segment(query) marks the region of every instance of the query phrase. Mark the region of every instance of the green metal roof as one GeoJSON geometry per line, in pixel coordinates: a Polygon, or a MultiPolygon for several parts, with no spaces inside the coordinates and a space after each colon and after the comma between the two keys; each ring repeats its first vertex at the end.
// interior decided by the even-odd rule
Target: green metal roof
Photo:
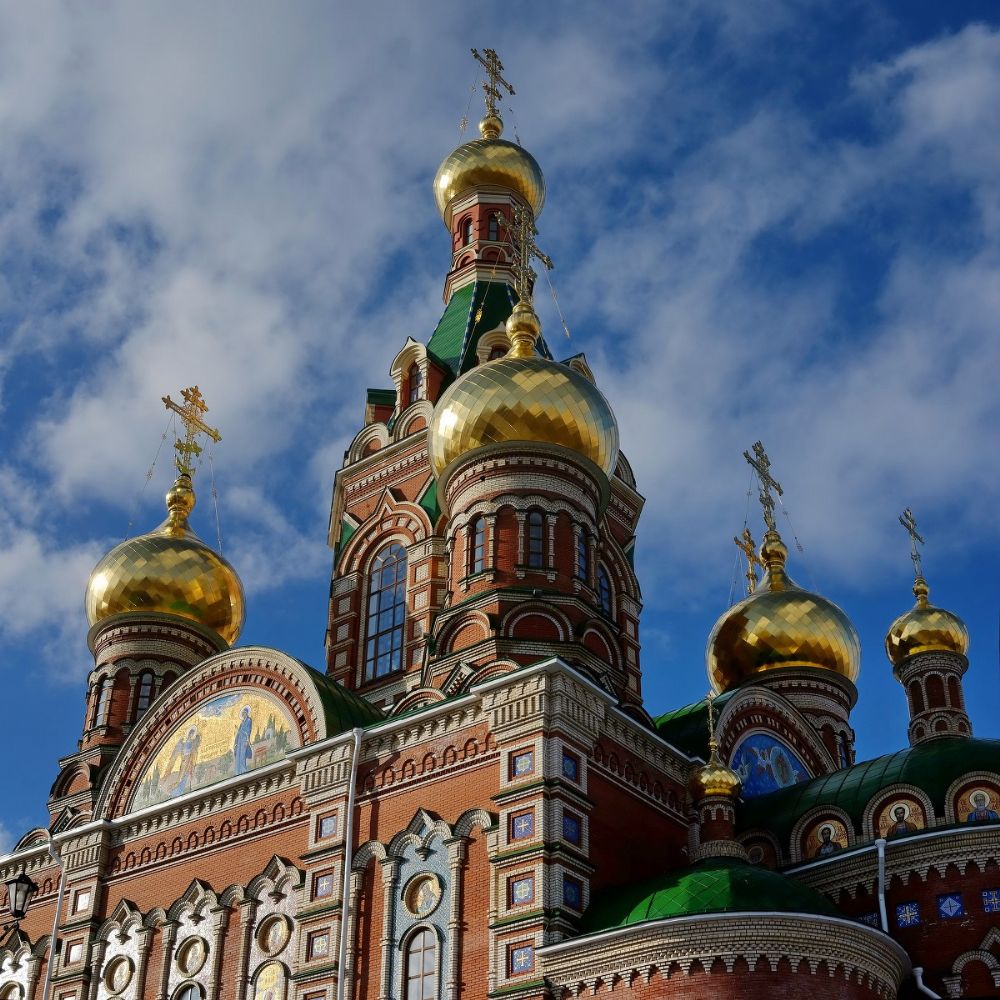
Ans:
{"type": "MultiPolygon", "coordinates": [[[[427,346],[428,352],[448,366],[455,375],[473,366],[480,336],[505,322],[512,310],[517,297],[505,281],[478,281],[459,289],[452,295],[427,346]],[[481,307],[482,315],[476,318],[481,307]]],[[[540,340],[536,348],[543,357],[552,357],[544,340],[540,340]]]]}
{"type": "Polygon", "coordinates": [[[396,394],[395,389],[384,389],[368,388],[366,395],[366,403],[374,405],[395,405],[396,394]]]}
{"type": "MultiPolygon", "coordinates": [[[[665,713],[654,719],[654,724],[660,736],[672,745],[690,756],[698,756],[707,760],[708,743],[707,702],[702,700],[665,713]]],[[[735,692],[727,691],[714,700],[716,711],[720,710],[735,692]]]]}
{"type": "Polygon", "coordinates": [[[864,811],[873,796],[883,788],[899,783],[911,784],[927,793],[937,813],[943,814],[945,794],[954,781],[966,773],[978,770],[1000,772],[1000,740],[988,740],[943,737],[837,771],[746,802],[737,812],[740,829],[765,828],[786,841],[796,821],[805,813],[818,806],[833,806],[844,810],[851,818],[857,831],[861,829],[864,811]]]}
{"type": "Polygon", "coordinates": [[[709,859],[691,867],[668,872],[654,879],[633,885],[610,888],[595,895],[582,919],[581,932],[590,933],[641,924],[649,921],[711,913],[744,912],[783,912],[838,916],[836,908],[816,891],[782,874],[732,859],[709,859]]]}
{"type": "Polygon", "coordinates": [[[356,727],[363,727],[384,720],[385,714],[372,703],[349,690],[325,674],[313,669],[300,660],[299,662],[305,669],[313,682],[323,707],[327,730],[326,737],[332,737],[356,727]]]}

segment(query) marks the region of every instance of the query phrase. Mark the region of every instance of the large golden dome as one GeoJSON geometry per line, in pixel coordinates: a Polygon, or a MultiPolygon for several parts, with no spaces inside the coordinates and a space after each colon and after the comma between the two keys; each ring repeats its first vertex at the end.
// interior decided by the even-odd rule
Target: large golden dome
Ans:
{"type": "Polygon", "coordinates": [[[827,599],[799,588],[787,577],[784,567],[788,552],[776,531],[768,531],[761,549],[761,557],[766,566],[765,577],[761,587],[722,615],[710,634],[706,654],[709,678],[715,692],[725,691],[753,677],[781,668],[806,667],[828,670],[855,683],[860,672],[860,645],[856,631],[843,611],[827,599]]]}
{"type": "Polygon", "coordinates": [[[893,665],[898,665],[909,656],[919,653],[934,651],[944,651],[966,655],[969,645],[969,634],[965,624],[956,614],[929,604],[929,589],[925,580],[921,576],[914,584],[913,592],[917,599],[916,605],[893,622],[885,639],[886,652],[893,665]]]}
{"type": "Polygon", "coordinates": [[[195,535],[188,526],[188,517],[196,502],[189,475],[181,475],[167,495],[168,518],[152,532],[122,542],[105,555],[94,569],[88,582],[85,601],[87,615],[91,626],[112,616],[124,613],[156,612],[174,615],[194,621],[214,631],[231,645],[239,635],[244,619],[244,596],[240,579],[230,564],[195,535]]]}
{"type": "Polygon", "coordinates": [[[532,345],[540,327],[531,306],[519,301],[506,326],[513,346],[505,357],[483,363],[465,373],[442,394],[435,407],[428,437],[429,458],[437,479],[454,460],[481,447],[498,443],[537,442],[562,446],[584,456],[610,476],[616,466],[618,453],[618,426],[608,401],[592,383],[569,367],[534,355],[532,345]],[[522,327],[528,328],[528,343],[522,352],[516,342],[522,327]]]}
{"type": "Polygon", "coordinates": [[[499,118],[487,116],[480,126],[483,137],[461,145],[446,157],[438,169],[434,182],[434,192],[438,208],[447,227],[452,227],[448,207],[453,199],[476,187],[483,186],[494,186],[514,191],[528,204],[536,217],[541,212],[545,198],[545,181],[539,165],[532,155],[519,145],[500,138],[501,123],[499,118]]]}

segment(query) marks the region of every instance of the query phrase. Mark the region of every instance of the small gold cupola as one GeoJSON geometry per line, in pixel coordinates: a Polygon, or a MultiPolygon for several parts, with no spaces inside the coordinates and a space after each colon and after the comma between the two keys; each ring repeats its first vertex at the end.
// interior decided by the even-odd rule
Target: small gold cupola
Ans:
{"type": "Polygon", "coordinates": [[[757,473],[761,487],[760,496],[767,528],[760,551],[763,579],[747,597],[730,608],[718,619],[709,637],[706,653],[707,671],[714,691],[723,692],[752,678],[776,670],[805,667],[830,671],[854,683],[860,674],[860,645],[856,631],[845,613],[828,599],[800,588],[791,580],[785,569],[788,551],[777,530],[773,515],[775,504],[771,491],[781,494],[780,486],[769,474],[770,463],[761,443],[756,442],[753,455],[744,454],[757,473]]]}
{"type": "Polygon", "coordinates": [[[922,573],[921,559],[917,544],[924,540],[917,532],[916,522],[909,507],[898,519],[910,535],[911,553],[915,575],[913,590],[916,601],[914,607],[897,618],[889,628],[885,641],[886,653],[891,663],[896,667],[908,657],[919,653],[939,651],[966,655],[969,645],[969,635],[966,625],[956,614],[930,604],[928,584],[922,573]]]}
{"type": "Polygon", "coordinates": [[[196,501],[192,483],[193,458],[202,451],[195,438],[204,433],[219,441],[218,432],[204,424],[201,418],[207,409],[197,387],[183,390],[185,404],[181,407],[165,396],[167,407],[181,414],[187,434],[175,444],[178,476],[166,495],[167,517],[155,530],[122,542],[106,554],[91,573],[85,594],[85,608],[91,627],[115,615],[155,613],[180,616],[215,632],[230,646],[238,637],[244,620],[245,606],[242,582],[228,561],[196,536],[187,523],[196,501]]]}

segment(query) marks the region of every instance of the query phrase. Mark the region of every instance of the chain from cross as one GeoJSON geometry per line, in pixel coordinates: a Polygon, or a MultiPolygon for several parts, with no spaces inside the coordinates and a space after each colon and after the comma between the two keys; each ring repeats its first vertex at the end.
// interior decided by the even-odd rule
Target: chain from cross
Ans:
{"type": "Polygon", "coordinates": [[[531,259],[535,258],[548,270],[555,268],[552,259],[541,251],[534,239],[539,233],[534,224],[534,216],[530,209],[515,202],[513,224],[500,212],[494,213],[498,223],[507,230],[514,260],[515,284],[519,299],[531,304],[533,284],[538,275],[531,266],[531,259]]]}
{"type": "Polygon", "coordinates": [[[765,522],[769,531],[776,531],[776,524],[774,518],[775,501],[772,495],[772,489],[779,497],[783,495],[782,486],[770,475],[770,468],[771,464],[761,441],[757,441],[753,446],[753,456],[745,450],[744,458],[757,474],[760,489],[759,496],[765,522]]]}
{"type": "Polygon", "coordinates": [[[917,524],[911,509],[907,507],[899,518],[899,522],[910,536],[911,548],[911,559],[913,563],[916,578],[922,578],[921,556],[917,546],[925,544],[925,539],[917,532],[917,524]]]}
{"type": "Polygon", "coordinates": [[[184,426],[184,437],[175,439],[175,464],[178,474],[192,476],[195,468],[194,462],[201,454],[203,450],[197,439],[199,435],[205,435],[217,444],[222,438],[218,430],[207,425],[202,418],[209,411],[198,385],[180,390],[184,403],[179,404],[171,399],[169,395],[162,397],[165,407],[179,416],[184,426]]]}
{"type": "Polygon", "coordinates": [[[756,544],[749,529],[745,527],[741,537],[733,537],[734,544],[743,552],[747,563],[747,568],[745,573],[747,596],[753,595],[758,582],[756,567],[762,564],[756,550],[756,544]]]}
{"type": "Polygon", "coordinates": [[[475,48],[471,48],[472,56],[486,69],[487,79],[483,83],[487,111],[490,116],[499,117],[498,103],[501,99],[501,87],[513,96],[515,92],[511,84],[502,77],[503,66],[495,50],[490,48],[483,49],[483,55],[475,48]]]}

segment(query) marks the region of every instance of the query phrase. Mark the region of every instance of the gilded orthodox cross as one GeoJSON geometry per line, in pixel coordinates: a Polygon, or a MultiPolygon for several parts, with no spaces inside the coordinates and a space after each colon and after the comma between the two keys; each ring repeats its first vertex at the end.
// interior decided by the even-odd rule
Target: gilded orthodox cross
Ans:
{"type": "Polygon", "coordinates": [[[502,75],[503,67],[495,50],[490,48],[484,49],[482,55],[475,47],[470,50],[474,58],[486,69],[487,79],[483,83],[487,111],[489,116],[499,117],[498,104],[501,98],[501,86],[510,96],[515,94],[513,87],[502,75]]]}
{"type": "Polygon", "coordinates": [[[520,300],[530,304],[532,300],[532,289],[537,275],[531,265],[531,258],[538,259],[547,271],[555,268],[552,259],[540,250],[534,238],[538,234],[532,211],[525,206],[515,203],[513,209],[514,218],[513,226],[500,211],[494,214],[498,222],[508,230],[514,259],[515,287],[520,300]]]}
{"type": "Polygon", "coordinates": [[[747,581],[746,588],[747,596],[753,595],[758,581],[756,569],[761,563],[756,550],[756,544],[749,529],[745,527],[741,537],[734,536],[733,541],[745,556],[747,564],[745,575],[747,581]]]}
{"type": "Polygon", "coordinates": [[[709,691],[706,698],[707,706],[707,720],[710,746],[713,750],[716,745],[714,703],[717,694],[713,691],[709,691]]]}
{"type": "Polygon", "coordinates": [[[917,530],[917,525],[911,510],[908,506],[899,518],[899,522],[910,536],[911,548],[911,560],[914,566],[915,576],[919,581],[922,577],[921,557],[917,545],[926,543],[917,530]]]}
{"type": "Polygon", "coordinates": [[[175,465],[179,474],[191,477],[194,471],[194,460],[201,454],[203,449],[197,440],[199,435],[204,435],[217,443],[222,440],[219,432],[205,423],[202,416],[209,411],[197,385],[180,390],[184,403],[179,405],[168,396],[161,397],[167,409],[179,415],[184,427],[184,437],[175,439],[175,465]]]}
{"type": "Polygon", "coordinates": [[[745,450],[744,457],[757,474],[760,489],[759,496],[765,522],[769,531],[776,531],[776,524],[774,518],[775,501],[772,495],[772,489],[779,497],[783,495],[782,487],[770,474],[771,463],[760,440],[753,445],[753,456],[745,450]]]}

